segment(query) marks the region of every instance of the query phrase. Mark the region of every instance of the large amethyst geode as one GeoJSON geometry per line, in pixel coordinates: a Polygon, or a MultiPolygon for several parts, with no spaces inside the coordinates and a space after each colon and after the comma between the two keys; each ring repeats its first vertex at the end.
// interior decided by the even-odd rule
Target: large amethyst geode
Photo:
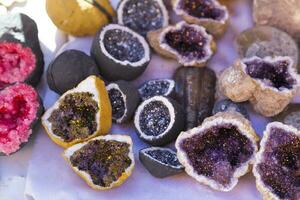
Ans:
{"type": "Polygon", "coordinates": [[[171,25],[163,28],[156,31],[150,31],[147,36],[150,44],[153,49],[158,53],[168,58],[172,58],[177,60],[181,64],[185,66],[190,66],[203,67],[210,60],[216,49],[216,45],[214,41],[212,36],[206,32],[206,29],[201,26],[194,24],[188,24],[184,22],[180,22],[175,25],[171,25]]]}
{"type": "Polygon", "coordinates": [[[219,84],[220,91],[223,91],[224,95],[235,102],[241,102],[249,100],[257,112],[268,117],[273,116],[281,112],[288,105],[299,89],[300,77],[293,66],[293,60],[289,57],[283,57],[277,56],[272,58],[270,57],[261,58],[253,56],[255,57],[238,60],[233,66],[228,68],[221,74],[219,84]]]}
{"type": "Polygon", "coordinates": [[[177,139],[176,144],[178,159],[185,168],[186,173],[194,178],[199,182],[207,185],[216,190],[224,191],[228,191],[232,190],[239,180],[237,179],[247,173],[250,164],[254,163],[255,155],[258,149],[256,144],[259,139],[248,120],[238,113],[234,112],[223,112],[208,118],[203,122],[201,126],[197,127],[186,132],[182,132],[177,139]]]}
{"type": "Polygon", "coordinates": [[[300,150],[300,132],[295,128],[291,126],[285,125],[279,122],[274,122],[267,125],[263,138],[260,145],[261,146],[260,150],[256,156],[256,162],[254,166],[253,172],[256,178],[256,184],[264,199],[274,199],[296,200],[300,199],[300,150]]]}

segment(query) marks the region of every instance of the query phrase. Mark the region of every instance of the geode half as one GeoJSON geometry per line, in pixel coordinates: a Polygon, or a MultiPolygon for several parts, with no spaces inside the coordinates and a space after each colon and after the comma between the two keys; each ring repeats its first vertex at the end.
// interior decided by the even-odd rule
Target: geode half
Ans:
{"type": "Polygon", "coordinates": [[[255,56],[250,58],[246,58],[242,60],[238,60],[233,66],[228,68],[221,74],[219,84],[220,91],[223,91],[224,95],[235,102],[241,102],[249,100],[257,112],[268,117],[273,116],[281,112],[290,102],[299,89],[300,77],[293,66],[293,60],[289,57],[283,57],[277,56],[272,58],[270,57],[260,58],[255,56]]]}
{"type": "Polygon", "coordinates": [[[190,66],[203,67],[210,60],[216,49],[216,45],[211,35],[207,33],[204,27],[194,24],[188,24],[185,22],[180,22],[175,25],[171,25],[156,31],[152,31],[148,33],[147,37],[150,44],[153,49],[158,53],[165,57],[175,59],[181,64],[185,66],[190,66]]]}
{"type": "Polygon", "coordinates": [[[264,199],[274,199],[296,200],[300,199],[300,179],[299,175],[300,165],[300,135],[299,130],[291,126],[285,125],[279,122],[272,122],[267,125],[263,138],[260,145],[261,147],[256,157],[256,161],[253,169],[253,173],[256,178],[256,186],[261,193],[264,199]]]}
{"type": "Polygon", "coordinates": [[[205,27],[209,33],[213,34],[216,37],[220,37],[225,33],[229,17],[229,14],[227,8],[219,3],[217,0],[173,0],[173,6],[175,13],[183,18],[188,23],[201,25],[205,27]]]}
{"type": "Polygon", "coordinates": [[[140,34],[146,36],[149,31],[157,30],[168,25],[169,23],[169,19],[168,12],[164,4],[163,0],[124,0],[119,3],[117,11],[118,17],[118,23],[128,27],[140,34]]]}
{"type": "Polygon", "coordinates": [[[177,155],[179,160],[184,167],[187,174],[194,178],[199,182],[209,186],[215,190],[224,191],[229,191],[233,189],[238,182],[238,178],[246,174],[249,169],[250,164],[254,163],[255,159],[255,154],[258,150],[257,143],[259,139],[252,127],[249,121],[240,114],[236,112],[219,113],[206,119],[200,126],[185,132],[182,132],[178,137],[175,144],[177,151],[177,155]]]}

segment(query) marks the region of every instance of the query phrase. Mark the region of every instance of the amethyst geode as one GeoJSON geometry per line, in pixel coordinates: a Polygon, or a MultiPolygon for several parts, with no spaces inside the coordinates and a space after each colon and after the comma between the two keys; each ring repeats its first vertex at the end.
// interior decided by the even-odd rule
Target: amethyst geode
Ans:
{"type": "Polygon", "coordinates": [[[225,191],[231,190],[238,183],[238,178],[247,172],[250,164],[254,162],[254,156],[257,150],[256,141],[257,143],[258,138],[251,126],[249,121],[240,114],[236,112],[229,112],[225,113],[219,113],[206,119],[200,126],[180,134],[176,142],[176,146],[178,153],[178,159],[185,167],[187,173],[198,181],[207,185],[216,190],[225,191]]]}
{"type": "Polygon", "coordinates": [[[196,24],[204,26],[208,31],[208,32],[212,34],[216,37],[220,37],[224,34],[226,29],[229,16],[227,8],[219,3],[219,1],[215,0],[172,0],[175,13],[183,18],[187,22],[191,24],[196,24]]]}
{"type": "Polygon", "coordinates": [[[274,122],[269,124],[268,125],[261,143],[261,148],[256,157],[256,163],[253,172],[256,178],[256,182],[258,189],[262,194],[264,199],[275,199],[296,200],[300,199],[300,179],[299,175],[300,165],[300,134],[298,130],[291,126],[285,125],[279,122],[274,122]]]}
{"type": "Polygon", "coordinates": [[[163,56],[170,58],[176,59],[181,65],[187,66],[204,67],[213,55],[216,49],[216,45],[212,36],[206,32],[206,29],[201,26],[194,24],[188,24],[184,22],[180,22],[175,25],[171,25],[164,28],[158,30],[149,32],[147,36],[149,43],[155,51],[163,56]]]}
{"type": "Polygon", "coordinates": [[[220,77],[219,86],[219,90],[232,101],[237,102],[249,101],[257,112],[267,117],[275,116],[281,112],[287,106],[298,91],[300,84],[300,77],[293,66],[293,60],[289,57],[283,57],[279,56],[260,58],[255,56],[253,57],[239,60],[231,67],[224,70],[220,77]]]}

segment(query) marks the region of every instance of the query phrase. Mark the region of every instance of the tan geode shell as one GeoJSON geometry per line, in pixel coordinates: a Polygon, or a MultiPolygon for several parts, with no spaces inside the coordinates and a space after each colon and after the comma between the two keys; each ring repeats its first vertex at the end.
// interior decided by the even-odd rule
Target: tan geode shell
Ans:
{"type": "Polygon", "coordinates": [[[256,24],[263,25],[270,25],[285,31],[297,40],[300,40],[300,11],[299,13],[300,5],[300,0],[253,0],[253,17],[256,24]]]}
{"type": "Polygon", "coordinates": [[[220,191],[229,191],[233,189],[237,184],[240,177],[244,175],[251,170],[251,166],[255,161],[255,155],[258,150],[257,144],[259,139],[255,131],[252,127],[250,122],[240,114],[236,112],[232,111],[233,112],[220,112],[213,116],[205,119],[201,125],[197,127],[181,133],[178,137],[175,144],[177,151],[177,156],[180,162],[185,168],[187,174],[195,179],[199,182],[211,187],[212,189],[220,191]],[[242,163],[239,167],[235,169],[229,184],[225,186],[217,182],[211,178],[197,173],[194,168],[190,163],[189,158],[186,153],[181,147],[180,145],[182,141],[195,135],[200,135],[204,133],[204,131],[215,126],[216,126],[228,123],[234,125],[239,131],[242,135],[246,136],[251,143],[253,147],[253,153],[247,162],[242,163]]]}
{"type": "Polygon", "coordinates": [[[253,78],[247,74],[245,70],[246,66],[245,66],[244,62],[253,59],[258,59],[258,57],[254,57],[241,60],[237,60],[234,65],[226,69],[221,75],[219,79],[218,85],[218,89],[223,92],[224,95],[230,99],[235,102],[241,102],[249,100],[254,107],[255,111],[267,117],[273,116],[281,112],[290,102],[297,92],[299,88],[300,84],[300,76],[296,72],[293,66],[293,60],[289,57],[277,57],[273,58],[269,57],[264,58],[263,60],[272,62],[281,59],[288,59],[290,63],[288,70],[296,82],[291,89],[284,88],[283,90],[279,90],[276,88],[268,86],[258,79],[253,78]]]}
{"type": "Polygon", "coordinates": [[[224,16],[222,20],[216,20],[208,18],[201,18],[193,16],[186,12],[184,9],[180,8],[180,2],[185,0],[172,0],[173,8],[175,13],[180,16],[187,22],[193,24],[197,24],[202,26],[206,28],[208,32],[215,36],[216,38],[220,38],[225,32],[227,28],[228,25],[229,15],[227,8],[219,3],[219,2],[215,0],[211,0],[216,8],[218,8],[224,11],[224,16]]]}
{"type": "Polygon", "coordinates": [[[184,21],[180,22],[175,25],[170,25],[166,27],[160,29],[156,31],[150,31],[147,35],[148,40],[152,48],[159,54],[167,58],[176,59],[181,65],[185,66],[204,67],[206,64],[211,58],[216,50],[216,44],[214,41],[212,36],[206,32],[205,28],[201,26],[194,24],[188,24],[184,21]],[[168,32],[176,30],[179,30],[185,26],[195,28],[195,30],[201,32],[203,36],[205,36],[207,40],[207,43],[204,48],[207,54],[204,58],[198,59],[194,59],[186,58],[180,55],[177,50],[168,45],[165,41],[165,36],[168,32]]]}

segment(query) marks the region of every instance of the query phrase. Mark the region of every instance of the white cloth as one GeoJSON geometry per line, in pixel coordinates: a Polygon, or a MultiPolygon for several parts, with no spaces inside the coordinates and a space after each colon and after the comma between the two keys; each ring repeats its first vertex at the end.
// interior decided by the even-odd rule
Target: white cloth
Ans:
{"type": "MultiPolygon", "coordinates": [[[[61,156],[63,149],[52,142],[47,136],[45,132],[41,129],[35,142],[33,154],[28,172],[26,188],[26,195],[28,199],[43,200],[90,200],[113,199],[125,200],[136,199],[150,200],[155,199],[175,199],[182,200],[186,199],[195,200],[200,198],[209,200],[226,199],[237,200],[241,199],[246,200],[260,199],[260,196],[255,186],[255,181],[251,173],[240,179],[240,182],[234,190],[228,193],[216,192],[198,183],[184,173],[176,176],[163,179],[158,179],[151,176],[140,163],[138,159],[138,150],[143,147],[147,146],[137,138],[136,133],[130,125],[124,126],[114,125],[110,133],[116,134],[127,134],[133,137],[136,163],[132,176],[128,178],[122,186],[109,191],[94,191],[79,177],[75,174],[61,156]]],[[[218,73],[223,69],[231,64],[237,56],[233,41],[237,34],[246,28],[252,26],[250,7],[249,2],[241,0],[236,4],[231,14],[232,18],[230,27],[224,38],[218,42],[218,53],[213,59],[209,66],[214,69],[218,73]]],[[[163,59],[156,55],[153,55],[151,63],[144,74],[134,82],[137,86],[146,80],[153,78],[171,77],[178,64],[174,61],[163,59]]],[[[70,42],[66,44],[60,52],[66,49],[79,49],[89,53],[92,38],[73,38],[70,42]]],[[[261,134],[265,126],[266,122],[264,118],[251,114],[252,120],[257,131],[261,134]]],[[[58,96],[46,88],[45,105],[49,108],[55,101],[58,96]]]]}

